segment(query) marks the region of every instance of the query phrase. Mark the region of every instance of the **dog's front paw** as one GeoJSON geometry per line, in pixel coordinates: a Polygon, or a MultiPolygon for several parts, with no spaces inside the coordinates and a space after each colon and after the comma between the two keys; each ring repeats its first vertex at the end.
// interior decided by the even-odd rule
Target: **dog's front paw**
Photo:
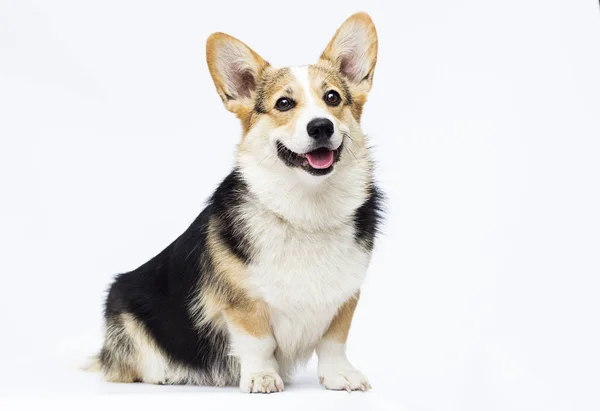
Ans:
{"type": "Polygon", "coordinates": [[[240,388],[243,392],[252,393],[270,393],[283,391],[284,387],[283,381],[277,373],[263,372],[259,373],[251,373],[241,376],[240,384],[240,388]]]}
{"type": "Polygon", "coordinates": [[[359,390],[366,391],[372,388],[366,377],[358,370],[354,368],[348,368],[322,367],[319,371],[319,378],[322,385],[326,388],[332,390],[345,390],[349,392],[359,390]]]}

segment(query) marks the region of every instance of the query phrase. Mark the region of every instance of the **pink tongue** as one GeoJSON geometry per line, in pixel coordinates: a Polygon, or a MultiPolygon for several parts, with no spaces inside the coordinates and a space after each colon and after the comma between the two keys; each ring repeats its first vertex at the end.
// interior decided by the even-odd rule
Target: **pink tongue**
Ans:
{"type": "Polygon", "coordinates": [[[306,154],[306,158],[309,162],[310,166],[316,169],[325,169],[329,167],[333,164],[334,158],[334,152],[329,150],[325,151],[318,150],[320,151],[311,152],[306,154]]]}

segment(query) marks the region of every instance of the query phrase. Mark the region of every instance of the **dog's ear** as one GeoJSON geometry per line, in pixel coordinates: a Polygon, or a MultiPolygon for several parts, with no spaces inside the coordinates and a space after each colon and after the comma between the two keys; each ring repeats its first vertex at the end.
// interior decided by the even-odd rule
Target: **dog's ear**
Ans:
{"type": "Polygon", "coordinates": [[[219,94],[227,109],[235,113],[243,106],[252,105],[258,81],[262,72],[269,64],[248,46],[236,38],[223,33],[214,33],[207,39],[206,50],[206,56],[209,70],[219,94]]]}
{"type": "Polygon", "coordinates": [[[320,57],[320,63],[333,65],[352,85],[360,87],[365,93],[369,91],[372,84],[378,49],[378,40],[375,25],[367,13],[361,12],[351,16],[342,24],[320,57]]]}

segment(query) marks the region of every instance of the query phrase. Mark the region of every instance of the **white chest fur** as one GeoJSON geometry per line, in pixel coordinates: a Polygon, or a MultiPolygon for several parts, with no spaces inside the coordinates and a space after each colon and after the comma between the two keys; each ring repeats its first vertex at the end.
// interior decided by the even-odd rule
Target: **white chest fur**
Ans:
{"type": "Polygon", "coordinates": [[[291,226],[269,212],[254,211],[250,231],[256,253],[249,268],[249,278],[251,291],[268,303],[271,309],[272,326],[278,349],[277,356],[289,362],[301,361],[311,355],[314,347],[327,328],[339,307],[359,289],[363,282],[370,255],[354,241],[355,230],[352,223],[321,231],[305,231],[291,226]]]}

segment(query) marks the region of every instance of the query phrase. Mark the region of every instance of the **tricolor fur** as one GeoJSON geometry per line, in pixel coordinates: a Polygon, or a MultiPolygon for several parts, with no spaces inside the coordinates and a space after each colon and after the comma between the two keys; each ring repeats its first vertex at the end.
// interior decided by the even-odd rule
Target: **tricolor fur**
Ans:
{"type": "Polygon", "coordinates": [[[117,276],[106,300],[106,338],[96,364],[108,381],[175,384],[238,385],[246,392],[281,392],[296,366],[308,360],[315,350],[319,359],[318,372],[321,383],[329,389],[367,390],[370,386],[366,378],[347,361],[345,353],[346,339],[371,255],[379,217],[380,194],[373,182],[373,170],[366,139],[360,127],[361,112],[372,84],[377,54],[377,38],[374,25],[368,15],[361,13],[351,16],[336,33],[316,65],[276,69],[239,40],[218,32],[207,40],[207,62],[222,102],[242,121],[243,134],[233,171],[223,180],[200,215],[182,235],[158,255],[134,271],[117,276]]]}

